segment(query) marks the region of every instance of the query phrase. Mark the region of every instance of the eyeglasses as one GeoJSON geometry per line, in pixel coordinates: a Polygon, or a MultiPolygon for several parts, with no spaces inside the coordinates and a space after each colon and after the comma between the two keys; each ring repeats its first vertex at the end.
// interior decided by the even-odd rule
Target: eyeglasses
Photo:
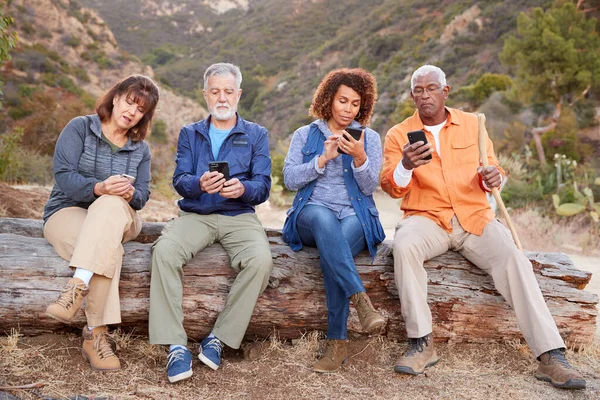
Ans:
{"type": "Polygon", "coordinates": [[[433,92],[442,88],[441,86],[429,85],[431,86],[429,86],[425,88],[419,87],[415,87],[412,91],[413,95],[416,97],[421,97],[424,93],[426,90],[429,95],[433,92]]]}

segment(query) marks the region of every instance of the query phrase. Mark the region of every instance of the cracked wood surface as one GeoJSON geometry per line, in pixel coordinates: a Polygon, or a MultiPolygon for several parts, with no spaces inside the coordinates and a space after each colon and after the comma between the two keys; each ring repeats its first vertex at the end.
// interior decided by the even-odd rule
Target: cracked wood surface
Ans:
{"type": "MultiPolygon", "coordinates": [[[[3,332],[17,327],[23,335],[60,330],[64,324],[44,316],[45,307],[56,298],[60,290],[72,274],[66,261],[60,258],[42,236],[41,221],[0,218],[0,317],[3,332]]],[[[495,290],[491,277],[458,254],[450,251],[425,263],[429,279],[428,296],[434,320],[434,333],[436,340],[457,342],[472,341],[478,342],[522,339],[512,310],[495,290]]],[[[259,300],[247,332],[247,339],[264,338],[275,332],[282,338],[298,338],[302,333],[312,330],[327,330],[327,310],[317,250],[308,248],[295,253],[283,242],[279,231],[267,229],[274,262],[271,283],[259,300]]],[[[525,252],[531,261],[542,292],[563,337],[573,346],[591,342],[595,334],[598,296],[583,289],[591,277],[591,273],[579,271],[565,254],[525,252]]],[[[220,245],[213,245],[198,254],[184,269],[184,298],[185,328],[191,338],[198,339],[209,332],[224,304],[235,273],[229,266],[229,259],[220,245]]],[[[124,244],[125,253],[120,283],[123,328],[135,328],[136,333],[146,333],[150,276],[149,267],[151,242],[159,235],[164,223],[145,223],[139,241],[124,244]]],[[[393,272],[393,264],[389,242],[385,242],[372,263],[366,251],[355,259],[358,270],[374,305],[386,317],[387,325],[383,334],[392,339],[404,339],[405,333],[393,272]]],[[[348,327],[350,336],[361,335],[361,330],[355,310],[352,306],[348,327]]],[[[72,323],[76,326],[84,326],[85,320],[82,311],[72,323]]]]}

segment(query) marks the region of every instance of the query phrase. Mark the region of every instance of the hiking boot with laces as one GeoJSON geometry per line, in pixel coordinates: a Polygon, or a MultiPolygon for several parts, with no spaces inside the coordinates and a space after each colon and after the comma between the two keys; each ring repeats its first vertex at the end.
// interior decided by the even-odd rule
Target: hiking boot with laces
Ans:
{"type": "Polygon", "coordinates": [[[368,296],[365,292],[358,292],[351,296],[350,299],[355,306],[358,316],[360,322],[364,331],[369,332],[378,330],[384,326],[385,320],[380,314],[376,312],[368,296]]]}
{"type": "Polygon", "coordinates": [[[420,338],[409,338],[409,347],[403,356],[398,359],[395,364],[394,369],[396,372],[414,375],[422,374],[426,368],[433,366],[439,361],[434,345],[432,335],[430,334],[420,338]]]}
{"type": "Polygon", "coordinates": [[[221,361],[221,355],[223,347],[222,343],[218,338],[213,336],[205,338],[200,344],[199,349],[199,353],[198,358],[206,365],[215,370],[219,368],[221,361]]]}
{"type": "Polygon", "coordinates": [[[102,326],[96,327],[90,330],[85,326],[82,333],[83,337],[82,355],[86,360],[90,362],[91,368],[98,371],[111,371],[121,369],[120,361],[114,353],[113,346],[113,340],[109,335],[106,326],[102,326]]]}
{"type": "Polygon", "coordinates": [[[61,292],[57,300],[52,304],[47,307],[45,314],[64,323],[70,323],[74,316],[80,309],[84,299],[88,292],[88,288],[82,280],[78,278],[71,278],[61,292]]]}
{"type": "Polygon", "coordinates": [[[326,349],[321,359],[313,365],[313,371],[321,373],[330,373],[337,372],[340,366],[347,361],[348,356],[346,340],[340,340],[328,339],[326,343],[326,349]]]}
{"type": "Polygon", "coordinates": [[[535,373],[535,377],[539,380],[550,382],[554,386],[558,388],[569,389],[586,389],[586,382],[582,375],[570,366],[565,357],[563,349],[554,349],[542,354],[539,358],[540,362],[538,368],[535,373]]]}

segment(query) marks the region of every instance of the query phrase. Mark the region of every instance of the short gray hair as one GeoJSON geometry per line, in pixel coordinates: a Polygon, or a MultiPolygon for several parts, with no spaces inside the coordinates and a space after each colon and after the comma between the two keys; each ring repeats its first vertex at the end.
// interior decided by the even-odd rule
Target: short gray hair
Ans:
{"type": "Polygon", "coordinates": [[[416,81],[419,77],[427,75],[432,72],[436,74],[438,78],[439,84],[443,87],[447,85],[446,78],[445,74],[439,67],[431,65],[423,65],[416,70],[413,74],[411,80],[411,91],[414,89],[416,81]]]}
{"type": "Polygon", "coordinates": [[[204,90],[207,90],[208,86],[208,81],[210,77],[217,75],[225,75],[230,74],[235,77],[237,89],[241,88],[242,79],[242,75],[239,67],[233,64],[229,63],[215,63],[207,68],[204,74],[204,90]]]}

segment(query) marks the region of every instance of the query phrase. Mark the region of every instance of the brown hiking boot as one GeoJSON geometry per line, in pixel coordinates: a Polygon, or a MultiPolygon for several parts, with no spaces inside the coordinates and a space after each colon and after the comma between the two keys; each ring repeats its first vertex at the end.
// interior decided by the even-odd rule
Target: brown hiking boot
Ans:
{"type": "Polygon", "coordinates": [[[351,296],[350,299],[355,306],[358,316],[360,322],[364,331],[369,332],[376,331],[385,325],[385,319],[380,314],[376,312],[368,296],[365,292],[358,292],[351,296]]]}
{"type": "Polygon", "coordinates": [[[565,389],[586,389],[586,382],[582,375],[570,366],[565,357],[563,349],[554,349],[540,355],[539,358],[540,362],[538,368],[535,373],[535,377],[539,380],[550,382],[555,387],[565,389]]]}
{"type": "Polygon", "coordinates": [[[90,362],[91,368],[98,371],[111,371],[121,369],[120,361],[114,353],[111,343],[112,341],[108,334],[107,327],[103,326],[96,327],[90,330],[85,326],[82,333],[83,338],[82,355],[86,360],[90,362]]]}
{"type": "Polygon", "coordinates": [[[313,371],[321,373],[329,373],[338,372],[340,365],[346,362],[348,357],[346,340],[338,340],[328,339],[326,345],[326,349],[321,359],[313,365],[313,371]]]}
{"type": "Polygon", "coordinates": [[[84,299],[88,292],[87,286],[85,284],[80,278],[71,278],[61,292],[57,300],[52,304],[47,307],[45,314],[64,323],[70,323],[73,318],[80,308],[84,299]]]}
{"type": "Polygon", "coordinates": [[[409,347],[405,354],[398,359],[395,364],[394,369],[396,372],[414,375],[422,374],[426,368],[433,366],[439,361],[434,345],[432,335],[430,334],[420,338],[409,338],[409,347]]]}

